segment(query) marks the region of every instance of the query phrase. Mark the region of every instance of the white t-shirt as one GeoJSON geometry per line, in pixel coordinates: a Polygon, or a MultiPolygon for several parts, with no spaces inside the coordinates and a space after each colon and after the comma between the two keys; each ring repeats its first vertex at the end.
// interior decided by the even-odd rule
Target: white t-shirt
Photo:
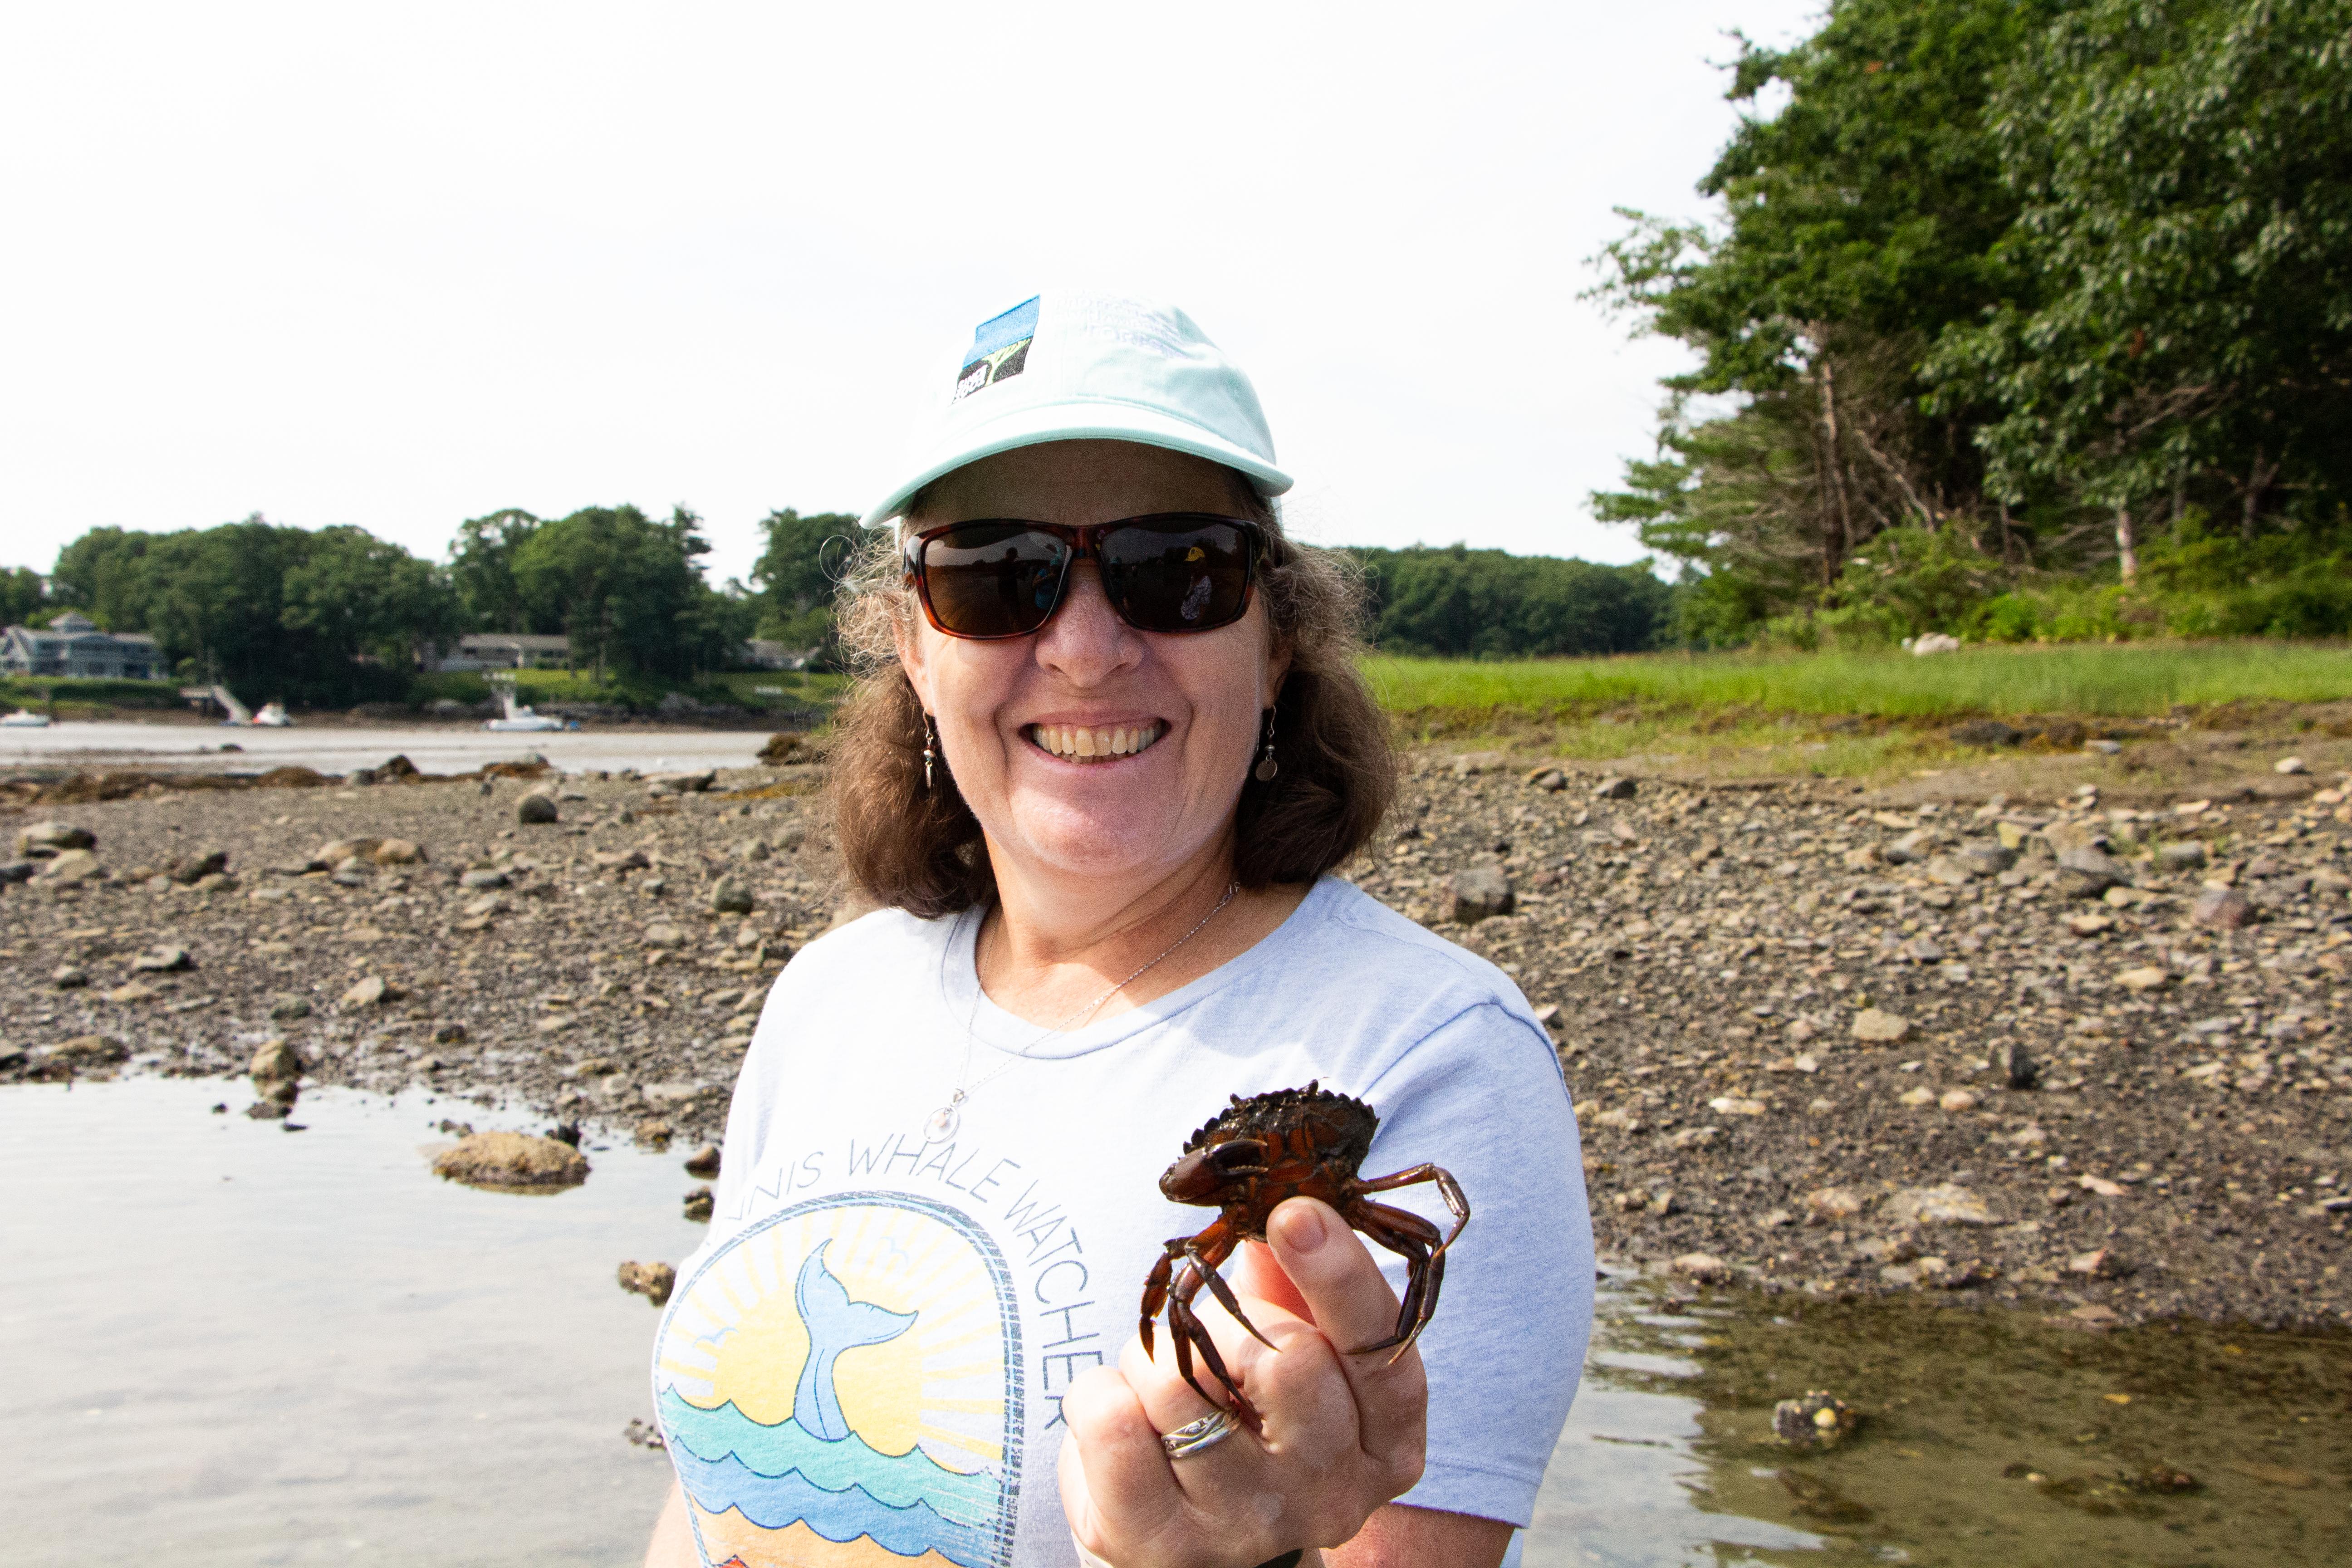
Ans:
{"type": "MultiPolygon", "coordinates": [[[[1089,1027],[1046,1037],[982,994],[972,964],[978,912],[933,921],[881,910],[811,944],[779,977],[735,1089],[709,1236],[683,1266],[656,1343],[655,1402],[706,1563],[791,1564],[1067,1565],[1076,1561],[1056,1488],[1061,1395],[1082,1371],[1116,1363],[1166,1239],[1199,1231],[1215,1212],[1166,1202],[1156,1183],[1193,1131],[1240,1096],[1319,1082],[1368,1101],[1381,1116],[1365,1176],[1434,1161],[1456,1175],[1475,1217],[1450,1254],[1438,1310],[1420,1342],[1431,1388],[1426,1473],[1402,1502],[1524,1524],[1576,1389],[1591,1315],[1593,1258],[1576,1127],[1550,1041],[1507,976],[1330,877],[1276,931],[1241,956],[1175,992],[1089,1027]],[[927,1142],[925,1123],[961,1079],[970,1089],[953,1135],[927,1142]]],[[[1381,1200],[1450,1223],[1433,1187],[1383,1194],[1381,1200]]],[[[1405,1263],[1375,1247],[1401,1291],[1405,1263]]]]}

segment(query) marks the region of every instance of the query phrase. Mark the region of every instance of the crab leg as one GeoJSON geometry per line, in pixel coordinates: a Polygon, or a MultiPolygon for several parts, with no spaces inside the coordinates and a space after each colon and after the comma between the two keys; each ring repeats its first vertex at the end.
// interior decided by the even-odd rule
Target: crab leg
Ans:
{"type": "Polygon", "coordinates": [[[1383,1177],[1353,1183],[1357,1193],[1389,1191],[1421,1183],[1433,1183],[1455,1222],[1452,1229],[1438,1245],[1434,1256],[1442,1255],[1465,1230],[1471,1215],[1466,1197],[1451,1173],[1434,1163],[1423,1163],[1383,1177]]]}
{"type": "MultiPolygon", "coordinates": [[[[1261,1431],[1259,1417],[1223,1362],[1213,1340],[1192,1310],[1192,1302],[1203,1281],[1218,1281],[1213,1260],[1197,1247],[1197,1237],[1182,1242],[1186,1268],[1176,1279],[1169,1298],[1168,1313],[1180,1375],[1203,1400],[1213,1405],[1220,1403],[1202,1386],[1192,1369],[1192,1352],[1197,1347],[1212,1373],[1231,1395],[1233,1412],[1254,1434],[1261,1431]]],[[[1211,1243],[1218,1257],[1228,1256],[1232,1243],[1222,1236],[1211,1243]]],[[[1179,1244],[1171,1240],[1169,1250],[1172,1256],[1179,1244]]]]}
{"type": "MultiPolygon", "coordinates": [[[[1218,1301],[1243,1328],[1269,1349],[1277,1349],[1247,1318],[1237,1297],[1217,1270],[1214,1264],[1201,1253],[1197,1237],[1184,1247],[1185,1255],[1193,1266],[1194,1276],[1206,1283],[1218,1301]]],[[[1225,1243],[1219,1257],[1229,1256],[1230,1243],[1225,1243]]]]}
{"type": "Polygon", "coordinates": [[[1433,1224],[1411,1212],[1362,1200],[1350,1206],[1349,1223],[1385,1247],[1407,1258],[1410,1270],[1395,1331],[1389,1338],[1354,1349],[1350,1353],[1365,1353],[1395,1347],[1391,1365],[1413,1343],[1433,1313],[1445,1264],[1439,1232],[1433,1224]]]}

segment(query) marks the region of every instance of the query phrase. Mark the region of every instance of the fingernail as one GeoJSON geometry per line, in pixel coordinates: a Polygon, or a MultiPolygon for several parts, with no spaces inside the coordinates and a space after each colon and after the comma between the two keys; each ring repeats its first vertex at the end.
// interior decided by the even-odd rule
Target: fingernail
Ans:
{"type": "Polygon", "coordinates": [[[1328,1229],[1320,1210],[1309,1205],[1300,1204],[1290,1208],[1284,1219],[1285,1238],[1291,1250],[1300,1255],[1311,1255],[1324,1247],[1328,1239],[1328,1229]]]}

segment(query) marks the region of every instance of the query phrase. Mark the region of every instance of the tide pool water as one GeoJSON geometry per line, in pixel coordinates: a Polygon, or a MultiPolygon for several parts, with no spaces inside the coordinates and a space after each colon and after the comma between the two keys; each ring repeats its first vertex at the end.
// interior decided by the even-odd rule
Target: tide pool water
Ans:
{"type": "MultiPolygon", "coordinates": [[[[0,1089],[0,1560],[11,1564],[635,1564],[671,1479],[668,1457],[623,1439],[628,1423],[653,1417],[647,1364],[660,1317],[614,1283],[619,1261],[683,1261],[701,1232],[680,1216],[683,1153],[592,1147],[585,1186],[542,1197],[468,1190],[428,1173],[441,1119],[534,1130],[534,1119],[421,1095],[305,1094],[288,1131],[241,1115],[252,1094],[241,1081],[141,1080],[0,1089]]],[[[1522,1545],[1526,1568],[1729,1568],[1730,1564],[2281,1565],[2352,1563],[2352,1348],[2342,1335],[2265,1334],[2188,1325],[2095,1334],[2031,1311],[1970,1311],[1931,1301],[1678,1300],[1630,1274],[1605,1281],[1587,1379],[1522,1545]],[[1833,1454],[1796,1455],[1769,1438],[1771,1403],[1816,1387],[1836,1392],[1864,1414],[1859,1437],[1833,1454]]],[[[823,1442],[827,1389],[803,1377],[790,1404],[747,1413],[728,1401],[669,1412],[683,1449],[746,1542],[767,1539],[761,1521],[810,1517],[798,1484],[822,1487],[836,1529],[865,1520],[877,1540],[982,1563],[1001,1541],[992,1481],[927,1458],[823,1442]]]]}

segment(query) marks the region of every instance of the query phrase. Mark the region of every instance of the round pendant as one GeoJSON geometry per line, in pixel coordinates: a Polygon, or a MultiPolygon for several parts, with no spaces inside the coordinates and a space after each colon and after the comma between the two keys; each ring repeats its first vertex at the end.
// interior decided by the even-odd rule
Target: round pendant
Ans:
{"type": "Polygon", "coordinates": [[[1269,782],[1277,775],[1279,769],[1277,762],[1269,754],[1261,759],[1253,769],[1254,777],[1260,783],[1269,782]]]}
{"type": "Polygon", "coordinates": [[[953,1105],[945,1105],[934,1111],[927,1120],[924,1125],[927,1140],[930,1142],[942,1142],[954,1138],[960,1124],[960,1111],[953,1105]]]}

